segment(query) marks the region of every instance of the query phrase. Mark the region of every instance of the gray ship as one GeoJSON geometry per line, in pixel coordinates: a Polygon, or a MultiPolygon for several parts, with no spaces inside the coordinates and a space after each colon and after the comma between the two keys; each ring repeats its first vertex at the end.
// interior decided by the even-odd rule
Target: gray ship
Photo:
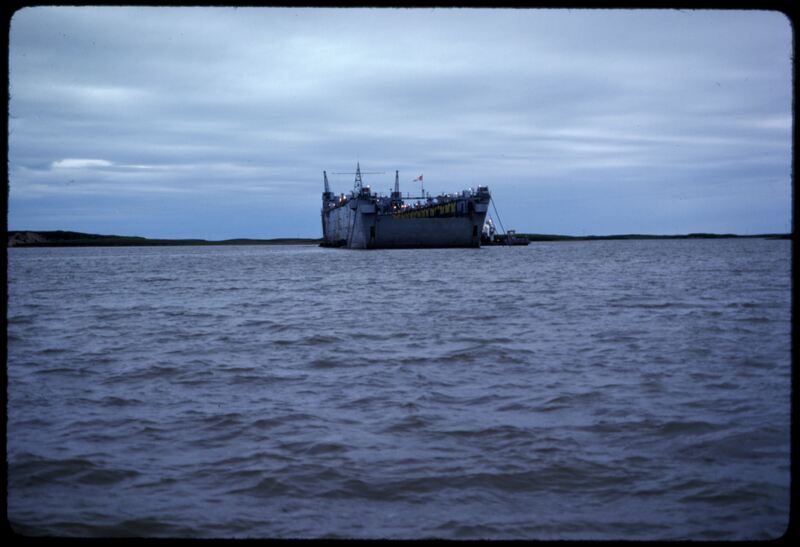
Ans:
{"type": "Polygon", "coordinates": [[[359,163],[356,170],[354,189],[348,194],[334,195],[330,190],[327,173],[323,170],[324,182],[321,213],[323,237],[322,246],[358,249],[413,248],[480,247],[483,228],[491,197],[488,187],[482,186],[452,194],[407,196],[413,203],[406,203],[401,195],[399,187],[399,172],[396,171],[394,189],[388,197],[371,192],[370,186],[363,185],[359,163]]]}

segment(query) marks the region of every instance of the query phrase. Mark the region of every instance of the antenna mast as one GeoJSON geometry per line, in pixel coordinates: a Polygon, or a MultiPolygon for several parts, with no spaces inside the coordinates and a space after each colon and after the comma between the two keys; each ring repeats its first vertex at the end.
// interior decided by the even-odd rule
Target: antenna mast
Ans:
{"type": "MultiPolygon", "coordinates": [[[[362,188],[362,173],[360,170],[360,161],[357,165],[357,171],[354,173],[343,173],[345,172],[331,173],[334,174],[355,174],[355,182],[354,187],[357,192],[360,192],[362,188]]],[[[384,172],[364,172],[364,174],[384,174],[384,172]]]]}
{"type": "Polygon", "coordinates": [[[399,188],[399,172],[400,171],[396,170],[394,189],[391,195],[391,201],[393,205],[399,205],[402,201],[402,199],[399,188]]]}
{"type": "Polygon", "coordinates": [[[333,200],[332,192],[331,194],[326,171],[323,171],[324,181],[324,191],[322,195],[323,202],[328,202],[333,200]]]}
{"type": "Polygon", "coordinates": [[[360,163],[357,163],[357,170],[355,176],[355,188],[359,190],[360,191],[362,187],[362,179],[360,169],[360,163]]]}

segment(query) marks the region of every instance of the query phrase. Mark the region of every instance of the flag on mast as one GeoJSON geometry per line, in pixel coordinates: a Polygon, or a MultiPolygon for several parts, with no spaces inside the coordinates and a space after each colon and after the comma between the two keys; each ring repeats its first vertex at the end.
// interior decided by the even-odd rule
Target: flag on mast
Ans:
{"type": "Polygon", "coordinates": [[[423,176],[421,173],[421,175],[415,178],[414,181],[414,182],[418,181],[422,182],[423,180],[423,176]]]}

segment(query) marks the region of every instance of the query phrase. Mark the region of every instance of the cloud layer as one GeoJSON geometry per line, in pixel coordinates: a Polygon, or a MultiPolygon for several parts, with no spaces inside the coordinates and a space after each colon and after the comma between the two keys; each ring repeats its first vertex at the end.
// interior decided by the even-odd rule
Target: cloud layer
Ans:
{"type": "MultiPolygon", "coordinates": [[[[165,237],[318,237],[322,172],[352,171],[357,160],[365,170],[386,172],[366,179],[378,190],[388,191],[399,168],[404,192],[417,189],[411,179],[424,172],[427,190],[439,193],[487,183],[506,226],[525,232],[577,234],[723,232],[785,232],[791,229],[792,34],[788,19],[776,12],[733,11],[561,10],[40,7],[18,11],[11,21],[10,74],[9,229],[59,229],[165,237]]],[[[351,189],[352,176],[331,175],[335,192],[351,189]]]]}

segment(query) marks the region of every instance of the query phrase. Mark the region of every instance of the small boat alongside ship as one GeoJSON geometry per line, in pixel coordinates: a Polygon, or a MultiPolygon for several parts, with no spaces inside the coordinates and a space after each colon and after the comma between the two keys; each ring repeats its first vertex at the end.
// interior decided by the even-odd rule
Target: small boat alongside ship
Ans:
{"type": "Polygon", "coordinates": [[[508,230],[505,235],[500,234],[498,235],[492,219],[487,216],[484,225],[482,233],[482,245],[528,245],[530,242],[529,237],[517,235],[515,230],[508,230]]]}
{"type": "Polygon", "coordinates": [[[530,241],[528,237],[522,236],[517,235],[515,230],[508,230],[506,234],[506,238],[505,245],[529,245],[530,241]]]}

